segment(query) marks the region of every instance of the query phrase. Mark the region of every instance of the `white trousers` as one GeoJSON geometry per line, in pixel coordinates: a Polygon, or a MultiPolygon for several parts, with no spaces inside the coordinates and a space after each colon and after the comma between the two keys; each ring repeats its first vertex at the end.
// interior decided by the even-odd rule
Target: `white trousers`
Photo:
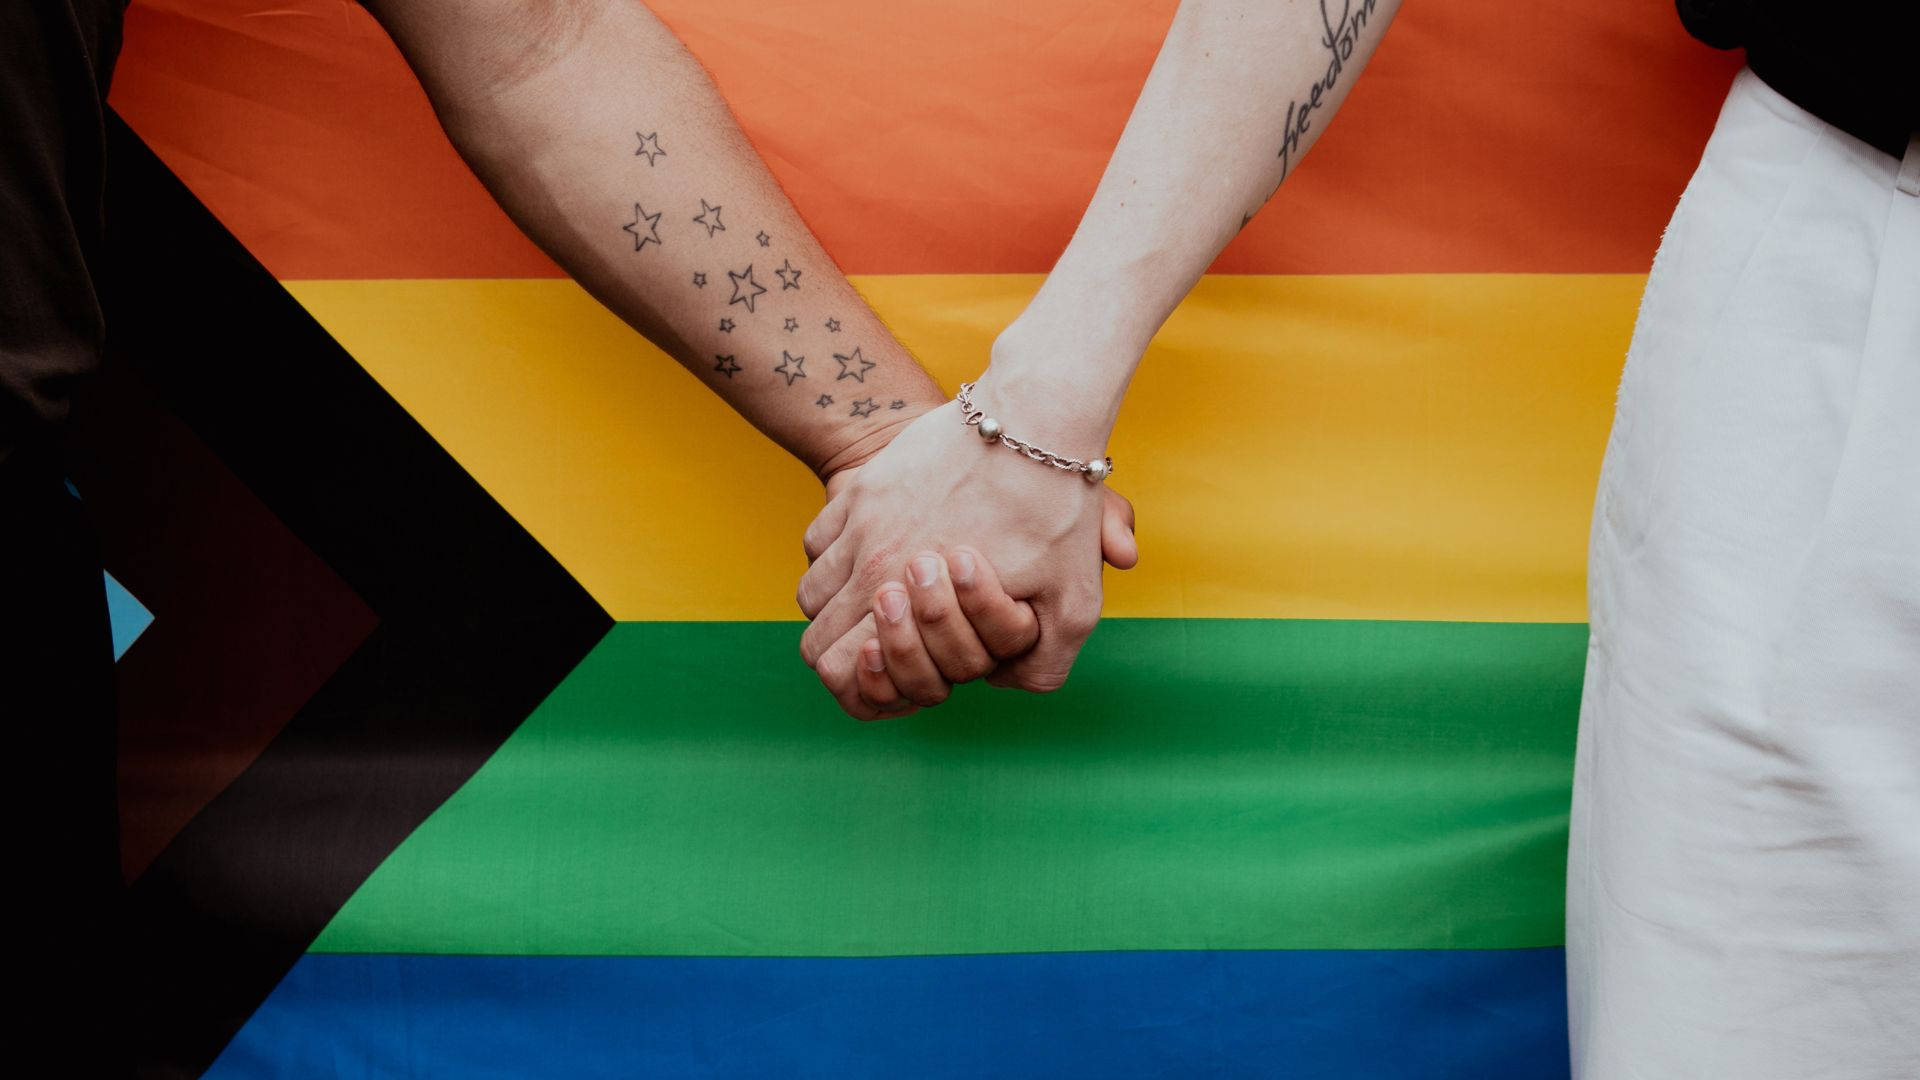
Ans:
{"type": "Polygon", "coordinates": [[[1582,1080],[1915,1080],[1920,1077],[1920,142],[1901,164],[1799,109],[1743,69],[1668,228],[1650,274],[1623,377],[1595,509],[1590,552],[1591,639],[1578,736],[1568,885],[1567,948],[1573,1075],[1582,1080]]]}

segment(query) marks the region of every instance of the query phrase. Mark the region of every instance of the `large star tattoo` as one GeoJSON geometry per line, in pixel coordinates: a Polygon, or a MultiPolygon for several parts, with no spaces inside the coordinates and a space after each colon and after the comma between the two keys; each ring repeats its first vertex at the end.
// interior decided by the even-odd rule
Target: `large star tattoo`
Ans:
{"type": "Polygon", "coordinates": [[[864,376],[877,363],[863,357],[861,349],[857,347],[849,354],[833,354],[833,358],[839,363],[840,369],[835,380],[851,378],[858,382],[864,383],[864,376]]]}
{"type": "Polygon", "coordinates": [[[720,217],[722,206],[711,206],[702,198],[702,213],[692,219],[695,223],[706,227],[710,237],[720,231],[726,231],[720,217]]]}
{"type": "Polygon", "coordinates": [[[867,416],[879,410],[880,407],[874,399],[868,398],[856,401],[852,405],[852,409],[849,415],[858,418],[867,416]]]}
{"type": "Polygon", "coordinates": [[[657,132],[642,135],[636,131],[636,136],[639,140],[639,146],[634,155],[647,157],[649,167],[653,166],[658,156],[665,156],[666,152],[660,146],[657,139],[657,132]]]}
{"type": "Polygon", "coordinates": [[[651,215],[647,215],[639,203],[634,204],[635,218],[633,222],[622,227],[634,237],[634,251],[640,251],[648,242],[657,245],[663,244],[657,232],[657,225],[662,215],[659,211],[651,215]]]}
{"type": "Polygon", "coordinates": [[[790,261],[783,259],[783,266],[773,272],[782,280],[782,290],[799,289],[799,281],[802,271],[791,266],[790,261]]]}
{"type": "Polygon", "coordinates": [[[727,271],[734,290],[728,304],[744,304],[750,313],[754,312],[756,299],[768,290],[756,282],[753,276],[753,268],[750,263],[742,272],[727,271]]]}
{"type": "Polygon", "coordinates": [[[806,374],[803,369],[804,356],[796,357],[783,350],[783,361],[775,367],[774,372],[785,377],[787,385],[791,386],[796,379],[805,378],[806,374]]]}

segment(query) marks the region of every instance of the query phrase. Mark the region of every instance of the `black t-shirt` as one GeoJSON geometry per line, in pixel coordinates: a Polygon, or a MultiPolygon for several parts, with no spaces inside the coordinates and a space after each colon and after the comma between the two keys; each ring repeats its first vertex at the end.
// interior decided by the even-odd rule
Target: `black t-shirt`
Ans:
{"type": "Polygon", "coordinates": [[[0,457],[65,417],[73,384],[97,368],[105,330],[94,274],[101,247],[105,96],[119,47],[126,0],[7,0],[0,4],[0,457]]]}
{"type": "Polygon", "coordinates": [[[1811,3],[1806,0],[1676,0],[1680,18],[1692,35],[1715,48],[1744,48],[1752,71],[1776,90],[1810,112],[1896,157],[1901,156],[1910,136],[1920,131],[1920,0],[1857,0],[1851,3],[1811,3]]]}

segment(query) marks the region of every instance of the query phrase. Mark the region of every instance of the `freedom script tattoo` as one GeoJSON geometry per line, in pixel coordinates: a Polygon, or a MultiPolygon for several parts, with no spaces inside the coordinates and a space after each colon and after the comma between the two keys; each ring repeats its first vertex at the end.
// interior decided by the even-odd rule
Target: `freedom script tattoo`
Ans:
{"type": "Polygon", "coordinates": [[[1282,181],[1290,173],[1304,137],[1310,128],[1313,113],[1324,107],[1337,85],[1356,46],[1358,36],[1368,23],[1377,5],[1376,0],[1341,0],[1341,9],[1337,19],[1329,9],[1329,0],[1319,0],[1324,29],[1320,42],[1329,52],[1328,64],[1324,73],[1308,90],[1304,99],[1294,99],[1289,102],[1281,147],[1277,154],[1282,164],[1282,181]]]}

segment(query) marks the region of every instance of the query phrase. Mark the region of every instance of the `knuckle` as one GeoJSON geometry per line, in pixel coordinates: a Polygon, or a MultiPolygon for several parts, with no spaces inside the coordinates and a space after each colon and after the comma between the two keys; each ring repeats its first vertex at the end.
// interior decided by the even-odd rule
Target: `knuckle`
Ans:
{"type": "Polygon", "coordinates": [[[935,594],[914,597],[913,606],[916,621],[923,625],[930,626],[944,625],[952,619],[954,612],[953,606],[942,596],[935,594]]]}
{"type": "Polygon", "coordinates": [[[848,685],[853,675],[852,665],[850,661],[835,655],[829,655],[821,658],[815,669],[817,675],[824,686],[836,693],[848,685]]]}
{"type": "Polygon", "coordinates": [[[1037,694],[1050,694],[1062,688],[1067,683],[1067,674],[1063,672],[1042,671],[1024,673],[1019,676],[1016,684],[1020,689],[1037,694]]]}
{"type": "Polygon", "coordinates": [[[932,683],[915,687],[907,696],[915,704],[922,707],[933,707],[944,703],[950,695],[950,687],[942,683],[932,683]]]}
{"type": "Polygon", "coordinates": [[[991,658],[983,656],[969,658],[956,665],[953,681],[957,683],[972,682],[987,676],[995,667],[991,658]]]}

